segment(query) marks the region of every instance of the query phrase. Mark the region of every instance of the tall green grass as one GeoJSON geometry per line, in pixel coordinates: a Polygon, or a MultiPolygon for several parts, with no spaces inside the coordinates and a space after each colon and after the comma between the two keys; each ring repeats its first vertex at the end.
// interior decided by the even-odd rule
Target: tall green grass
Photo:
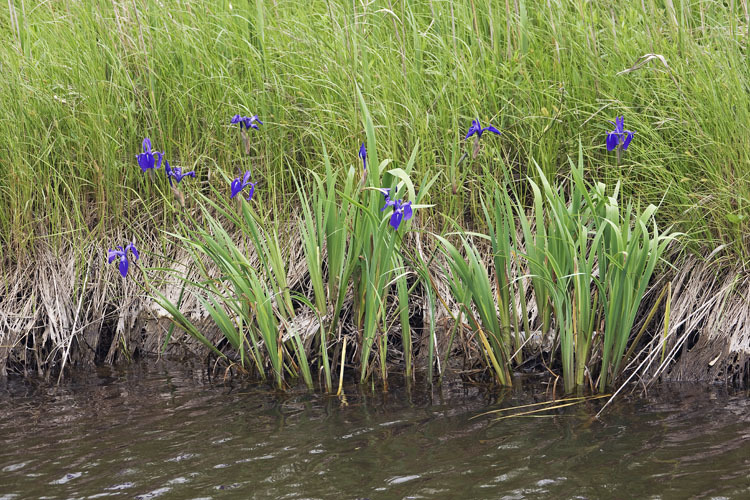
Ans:
{"type": "Polygon", "coordinates": [[[322,143],[335,163],[352,164],[363,135],[356,90],[359,85],[376,123],[379,149],[385,158],[407,158],[419,139],[413,178],[420,184],[429,168],[444,173],[433,194],[437,211],[483,226],[479,197],[484,170],[499,171],[501,163],[511,166],[517,179],[537,176],[531,157],[551,179],[581,138],[586,162],[597,166],[591,175],[611,186],[620,179],[623,190],[649,202],[661,201],[660,219],[677,224],[700,247],[726,243],[735,256],[747,258],[750,229],[749,112],[747,53],[747,3],[742,0],[727,5],[711,1],[663,3],[652,0],[611,9],[604,3],[563,0],[503,3],[437,0],[404,2],[391,9],[384,4],[276,1],[162,2],[57,1],[34,4],[13,0],[0,13],[0,67],[4,76],[0,91],[0,235],[4,261],[20,259],[32,251],[35,238],[73,238],[93,243],[105,230],[125,225],[145,205],[152,211],[168,201],[157,193],[142,193],[141,173],[133,161],[142,137],[150,136],[169,157],[206,177],[215,169],[232,174],[244,166],[235,149],[236,133],[228,128],[228,117],[237,112],[257,112],[267,123],[262,134],[253,134],[253,166],[266,185],[268,213],[286,213],[296,187],[293,180],[311,166],[322,176],[322,143]],[[494,122],[505,134],[475,160],[460,162],[462,135],[473,117],[494,122]],[[620,114],[637,136],[620,164],[603,147],[607,121],[620,114]],[[620,74],[650,52],[661,55],[632,72],[620,74]]]}

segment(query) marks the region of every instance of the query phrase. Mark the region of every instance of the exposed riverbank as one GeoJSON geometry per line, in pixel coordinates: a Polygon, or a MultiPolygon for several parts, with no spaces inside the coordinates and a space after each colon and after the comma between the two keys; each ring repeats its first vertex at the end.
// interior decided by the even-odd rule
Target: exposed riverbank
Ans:
{"type": "MultiPolygon", "coordinates": [[[[39,376],[53,381],[64,377],[68,370],[94,369],[95,365],[126,364],[145,355],[190,360],[206,359],[210,350],[178,328],[173,331],[171,316],[144,293],[140,276],[130,280],[120,280],[115,266],[107,266],[104,250],[93,247],[85,267],[77,271],[72,264],[63,265],[54,259],[37,259],[34,265],[4,279],[12,292],[0,301],[4,335],[0,355],[0,370],[6,375],[39,376]],[[88,279],[86,296],[76,298],[75,290],[81,288],[80,277],[88,279]],[[29,283],[25,273],[32,273],[35,278],[29,283]]],[[[743,294],[747,294],[748,281],[742,279],[739,268],[733,273],[694,258],[671,255],[675,269],[661,267],[640,309],[634,331],[639,330],[666,283],[672,282],[670,318],[665,331],[665,304],[657,308],[657,319],[651,322],[639,342],[635,356],[618,383],[637,370],[637,380],[650,383],[660,380],[689,381],[742,387],[748,383],[748,319],[743,294]],[[665,334],[668,340],[662,351],[661,342],[665,334]],[[727,330],[716,325],[730,325],[733,329],[727,330]]],[[[436,377],[445,369],[452,373],[468,370],[481,380],[487,367],[482,360],[480,344],[468,325],[461,326],[450,353],[444,352],[456,330],[448,311],[443,306],[436,308],[435,331],[439,359],[433,368],[436,377]],[[449,365],[440,366],[448,358],[449,365]]],[[[144,265],[153,268],[149,273],[167,298],[177,302],[182,289],[180,278],[197,278],[190,256],[180,245],[161,246],[157,249],[143,245],[140,252],[147,257],[132,271],[138,273],[144,265]]],[[[414,366],[422,376],[427,373],[431,317],[424,288],[410,295],[409,304],[414,366]]],[[[209,342],[234,357],[221,332],[195,296],[184,296],[181,311],[198,326],[209,342]]],[[[290,264],[289,288],[299,290],[310,286],[303,256],[290,264]]],[[[395,347],[387,357],[394,373],[404,373],[403,349],[395,347]]],[[[435,281],[455,312],[458,306],[450,295],[444,277],[435,281]]],[[[354,329],[337,339],[339,349],[344,336],[348,338],[350,348],[357,345],[358,335],[354,329]]],[[[542,360],[549,356],[550,345],[539,344],[535,348],[542,360]]],[[[393,346],[399,346],[404,342],[397,328],[390,333],[393,346]]],[[[299,235],[292,232],[285,236],[291,247],[299,247],[299,235]]],[[[530,299],[530,318],[534,326],[539,322],[534,304],[530,299]]],[[[435,263],[434,274],[439,278],[443,263],[435,263]]],[[[347,368],[348,377],[357,375],[355,367],[347,368]]],[[[530,363],[523,370],[533,370],[537,362],[530,363]]]]}

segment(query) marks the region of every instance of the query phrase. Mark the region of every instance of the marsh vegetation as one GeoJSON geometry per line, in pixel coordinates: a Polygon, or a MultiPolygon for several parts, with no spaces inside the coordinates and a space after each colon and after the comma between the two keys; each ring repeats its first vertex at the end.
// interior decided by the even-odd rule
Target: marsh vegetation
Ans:
{"type": "Polygon", "coordinates": [[[335,4],[328,2],[48,2],[32,6],[11,0],[2,20],[0,106],[0,276],[0,372],[58,375],[69,365],[117,361],[146,352],[196,351],[184,332],[221,359],[222,369],[253,373],[283,387],[297,380],[334,392],[345,370],[360,380],[386,384],[389,370],[436,379],[448,368],[505,385],[518,370],[551,371],[567,392],[586,386],[601,391],[633,374],[646,380],[666,377],[745,382],[750,348],[750,282],[747,271],[750,228],[747,38],[750,21],[747,2],[644,2],[613,9],[596,2],[561,1],[473,2],[430,1],[335,4]],[[149,136],[158,157],[133,158],[148,153],[142,139],[149,136]]]}

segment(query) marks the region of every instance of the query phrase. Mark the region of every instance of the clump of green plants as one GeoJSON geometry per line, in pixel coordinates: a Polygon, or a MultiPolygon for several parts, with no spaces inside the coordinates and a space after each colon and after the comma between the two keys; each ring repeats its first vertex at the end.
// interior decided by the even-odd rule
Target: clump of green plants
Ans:
{"type": "MultiPolygon", "coordinates": [[[[349,322],[356,333],[360,382],[366,382],[378,366],[382,383],[387,388],[389,332],[399,330],[406,377],[413,377],[409,295],[417,286],[434,287],[427,261],[409,256],[404,237],[423,198],[438,174],[416,190],[411,178],[419,145],[418,141],[403,167],[390,168],[391,160],[379,161],[373,121],[363,96],[357,90],[367,139],[358,149],[363,168],[349,167],[343,178],[334,167],[323,145],[325,180],[314,172],[296,179],[301,214],[298,225],[311,293],[290,288],[289,247],[275,222],[260,216],[253,206],[265,207],[256,194],[257,183],[250,168],[230,182],[228,197],[212,187],[209,195],[199,191],[193,196],[198,208],[193,217],[177,217],[179,231],[172,234],[187,248],[202,279],[197,281],[182,277],[183,287],[193,293],[233,351],[231,359],[209,341],[167,296],[154,289],[154,298],[182,329],[245,372],[253,368],[263,379],[271,378],[279,389],[284,387],[286,377],[301,378],[309,388],[314,388],[313,366],[318,367],[326,390],[333,393],[332,347],[339,343],[344,305],[350,293],[349,322]],[[313,326],[301,311],[313,312],[313,326]]],[[[569,160],[567,182],[553,184],[537,164],[535,178],[525,180],[533,201],[527,208],[506,176],[482,206],[489,235],[462,231],[434,236],[447,264],[447,282],[459,309],[456,326],[465,318],[476,336],[486,364],[500,385],[511,385],[513,368],[524,364],[524,348],[533,336],[524,279],[529,278],[541,340],[552,344],[551,358],[558,355],[566,393],[584,388],[587,372],[593,389],[591,351],[600,351],[597,388],[603,392],[618,376],[633,325],[656,264],[674,235],[659,233],[654,217],[657,208],[651,204],[641,211],[631,203],[619,204],[619,181],[610,195],[604,183],[590,184],[584,177],[583,147],[579,144],[578,163],[569,160]],[[474,238],[488,239],[492,254],[485,260],[474,238]]],[[[171,167],[161,151],[152,151],[150,139],[144,139],[137,163],[153,180],[163,161],[169,185],[183,209],[187,206],[179,182],[196,174],[171,167]]],[[[606,141],[607,150],[617,150],[617,161],[633,140],[634,132],[624,129],[624,118],[618,117],[606,141]]],[[[251,154],[249,133],[264,123],[256,116],[246,117],[236,114],[229,123],[239,126],[245,158],[251,154]]],[[[127,277],[130,256],[140,259],[133,242],[107,253],[110,264],[116,259],[122,276],[127,277]]],[[[477,159],[484,131],[502,135],[493,125],[483,127],[474,119],[465,139],[474,138],[472,158],[477,159]]],[[[428,343],[430,368],[435,347],[432,324],[428,343]]],[[[428,293],[430,316],[434,319],[434,289],[428,293]]],[[[341,370],[343,374],[346,345],[343,341],[341,370]]]]}
{"type": "MultiPolygon", "coordinates": [[[[383,383],[387,384],[387,365],[388,334],[394,322],[399,323],[407,376],[412,376],[411,334],[409,322],[409,291],[419,281],[407,265],[403,247],[403,237],[430,184],[417,191],[410,178],[418,145],[403,168],[389,168],[390,159],[379,163],[373,125],[365,103],[361,99],[369,148],[362,144],[359,155],[362,160],[362,170],[351,166],[342,180],[325,154],[325,181],[311,171],[309,184],[298,178],[298,195],[301,208],[299,230],[312,295],[290,291],[285,247],[273,221],[264,221],[252,207],[253,201],[259,203],[250,169],[230,183],[230,197],[236,204],[218,202],[199,194],[200,224],[180,223],[180,232],[175,236],[190,249],[194,265],[201,270],[202,280],[184,283],[195,294],[235,353],[237,366],[246,371],[252,366],[263,378],[272,377],[278,387],[282,387],[285,373],[294,378],[300,376],[311,389],[314,383],[311,365],[320,367],[326,391],[333,392],[333,377],[330,351],[340,337],[340,322],[346,294],[352,293],[352,323],[361,336],[358,340],[360,379],[363,383],[373,371],[371,353],[375,351],[383,383]],[[296,321],[299,310],[314,311],[316,320],[317,344],[303,338],[296,321]],[[219,220],[227,221],[235,228],[230,234],[219,220]],[[247,190],[247,198],[235,197],[247,190]],[[251,263],[250,253],[258,260],[251,263]]],[[[179,311],[179,306],[155,290],[156,301],[169,312],[178,326],[204,343],[208,343],[198,328],[179,311]]],[[[247,131],[260,121],[256,116],[250,126],[241,116],[232,119],[243,128],[243,144],[247,143],[247,131]]],[[[210,346],[214,352],[225,358],[225,354],[210,346]]]]}
{"type": "MultiPolygon", "coordinates": [[[[673,233],[660,233],[654,218],[657,208],[653,204],[640,211],[631,203],[619,204],[619,182],[610,195],[604,183],[589,184],[583,177],[583,154],[579,151],[578,165],[569,160],[570,172],[566,185],[553,186],[539,168],[536,180],[527,179],[534,200],[529,210],[524,206],[507,182],[497,187],[485,212],[490,230],[492,276],[470,234],[459,233],[463,252],[439,236],[451,272],[449,282],[481,344],[499,383],[510,385],[509,369],[523,363],[522,346],[531,338],[524,278],[530,278],[542,338],[546,337],[557,348],[566,393],[584,387],[586,373],[598,373],[598,391],[604,391],[618,376],[632,328],[656,265],[668,245],[677,235],[673,233]],[[602,362],[597,371],[588,363],[593,349],[599,350],[602,362]],[[522,237],[516,238],[515,220],[520,225],[522,237]]],[[[619,131],[626,136],[626,147],[633,133],[619,131]]]]}
{"type": "MultiPolygon", "coordinates": [[[[389,332],[398,324],[406,377],[413,377],[409,296],[416,286],[434,288],[428,262],[409,256],[403,238],[419,204],[438,175],[416,191],[411,179],[418,143],[403,168],[389,168],[390,160],[379,162],[374,126],[364,99],[359,95],[367,138],[358,151],[363,168],[349,167],[342,179],[325,153],[325,181],[314,172],[296,181],[301,214],[298,225],[311,293],[289,289],[288,248],[276,224],[260,217],[252,205],[264,206],[256,195],[251,169],[231,181],[228,199],[212,188],[212,197],[197,192],[198,218],[178,219],[180,231],[173,234],[189,251],[202,279],[183,282],[194,293],[234,353],[230,361],[245,372],[253,368],[263,378],[270,378],[282,389],[285,377],[300,378],[312,389],[314,385],[313,365],[319,368],[326,391],[333,392],[332,348],[340,341],[344,305],[350,295],[350,322],[357,335],[360,382],[365,382],[378,365],[382,382],[387,388],[389,332]],[[302,329],[301,310],[312,311],[316,325],[302,329]],[[227,232],[224,222],[235,228],[227,232]]],[[[631,203],[619,204],[620,183],[610,193],[603,183],[590,184],[584,177],[582,147],[576,164],[570,159],[568,181],[554,186],[538,166],[536,179],[526,179],[533,202],[527,208],[506,177],[482,205],[489,234],[459,232],[434,236],[447,264],[445,271],[450,291],[459,308],[457,327],[464,316],[477,338],[487,366],[500,385],[511,385],[513,368],[524,364],[524,348],[536,333],[553,346],[550,361],[558,355],[566,393],[582,389],[598,370],[598,390],[603,391],[617,379],[633,325],[657,262],[674,235],[657,231],[654,204],[640,211],[631,203]],[[527,292],[523,282],[528,278],[539,324],[530,324],[527,292]],[[487,239],[492,254],[485,260],[474,238],[487,239]],[[601,364],[596,371],[590,362],[592,350],[600,352],[601,364]]],[[[154,289],[154,299],[172,316],[174,323],[223,358],[228,359],[165,295],[154,289]]],[[[153,152],[147,138],[137,159],[142,171],[152,175],[162,164],[162,152],[153,152]]],[[[608,149],[626,148],[633,136],[618,117],[615,130],[607,136],[608,149]]],[[[109,263],[117,259],[122,276],[126,278],[130,256],[140,258],[134,244],[108,252],[109,263]]],[[[231,121],[240,125],[245,153],[249,154],[247,132],[263,122],[237,115],[231,121]]],[[[478,153],[482,131],[501,133],[492,126],[483,129],[475,119],[466,138],[475,135],[473,157],[478,153]]],[[[165,159],[165,174],[171,184],[191,174],[171,169],[165,159]]],[[[429,363],[433,366],[434,325],[430,326],[429,363]]],[[[435,290],[430,290],[428,304],[434,319],[435,290]]],[[[171,185],[183,208],[185,197],[171,185]]]]}

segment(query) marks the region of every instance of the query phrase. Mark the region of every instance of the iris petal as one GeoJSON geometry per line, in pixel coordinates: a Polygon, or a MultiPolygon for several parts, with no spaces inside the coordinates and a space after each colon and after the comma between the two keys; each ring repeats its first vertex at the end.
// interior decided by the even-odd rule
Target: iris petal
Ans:
{"type": "Polygon", "coordinates": [[[259,128],[256,123],[263,124],[258,118],[257,114],[251,117],[247,118],[246,116],[245,120],[245,124],[247,128],[254,128],[255,130],[259,130],[259,128]]]}
{"type": "Polygon", "coordinates": [[[117,258],[121,256],[120,254],[121,253],[116,250],[109,250],[107,254],[108,263],[110,264],[117,258]]]}
{"type": "Polygon", "coordinates": [[[626,151],[633,137],[634,133],[631,131],[625,131],[626,136],[624,142],[623,140],[622,149],[626,151]]]}
{"type": "Polygon", "coordinates": [[[241,190],[242,189],[240,180],[241,179],[237,178],[232,181],[231,186],[231,193],[230,198],[234,198],[241,190]]]}
{"type": "Polygon", "coordinates": [[[154,155],[150,152],[140,154],[139,164],[143,172],[154,167],[154,155]]]}
{"type": "Polygon", "coordinates": [[[137,161],[139,166],[142,170],[144,172],[146,171],[145,162],[145,155],[146,154],[143,153],[136,155],[137,161]]]}
{"type": "Polygon", "coordinates": [[[390,225],[396,230],[397,230],[401,222],[403,216],[401,212],[397,211],[394,211],[390,219],[390,225]]]}
{"type": "Polygon", "coordinates": [[[195,172],[193,171],[188,172],[183,174],[178,166],[173,169],[173,176],[178,183],[180,183],[183,178],[189,176],[194,178],[195,176],[195,172]]]}
{"type": "Polygon", "coordinates": [[[136,261],[137,260],[139,259],[139,254],[134,244],[135,243],[129,243],[125,248],[125,252],[130,251],[134,256],[136,261]]]}
{"type": "Polygon", "coordinates": [[[151,143],[149,138],[144,138],[143,142],[142,143],[143,152],[146,153],[150,153],[151,151],[151,143]]]}
{"type": "Polygon", "coordinates": [[[391,198],[386,198],[385,203],[382,209],[381,208],[381,212],[385,210],[386,208],[391,207],[395,207],[396,203],[395,201],[390,199],[391,198]]]}
{"type": "Polygon", "coordinates": [[[128,268],[129,264],[128,259],[124,256],[120,257],[119,270],[122,276],[125,277],[127,276],[128,268]]]}
{"type": "Polygon", "coordinates": [[[165,161],[165,173],[169,181],[171,187],[172,185],[173,187],[172,178],[172,171],[168,162],[169,161],[165,161]]]}
{"type": "Polygon", "coordinates": [[[149,152],[145,153],[142,153],[137,156],[138,163],[144,174],[148,169],[152,169],[154,165],[154,155],[149,152]]]}
{"type": "Polygon", "coordinates": [[[413,213],[411,206],[411,202],[408,202],[403,205],[403,209],[404,219],[408,220],[412,217],[413,213]]]}
{"type": "Polygon", "coordinates": [[[623,133],[624,127],[624,116],[620,116],[616,118],[616,123],[615,132],[619,133],[623,133]]]}
{"type": "Polygon", "coordinates": [[[619,137],[618,136],[615,132],[612,132],[607,134],[606,144],[608,151],[613,151],[617,146],[619,141],[619,137]]]}
{"type": "Polygon", "coordinates": [[[482,132],[481,126],[478,120],[479,119],[475,120],[472,120],[472,124],[469,129],[465,139],[467,139],[472,136],[472,135],[477,134],[481,137],[481,130],[482,132]]]}
{"type": "Polygon", "coordinates": [[[493,126],[491,125],[488,126],[481,130],[484,132],[485,131],[489,131],[494,133],[498,135],[501,135],[501,132],[493,126]]]}
{"type": "Polygon", "coordinates": [[[366,152],[365,143],[363,142],[359,150],[358,156],[362,159],[363,163],[363,169],[366,169],[366,152]]]}

